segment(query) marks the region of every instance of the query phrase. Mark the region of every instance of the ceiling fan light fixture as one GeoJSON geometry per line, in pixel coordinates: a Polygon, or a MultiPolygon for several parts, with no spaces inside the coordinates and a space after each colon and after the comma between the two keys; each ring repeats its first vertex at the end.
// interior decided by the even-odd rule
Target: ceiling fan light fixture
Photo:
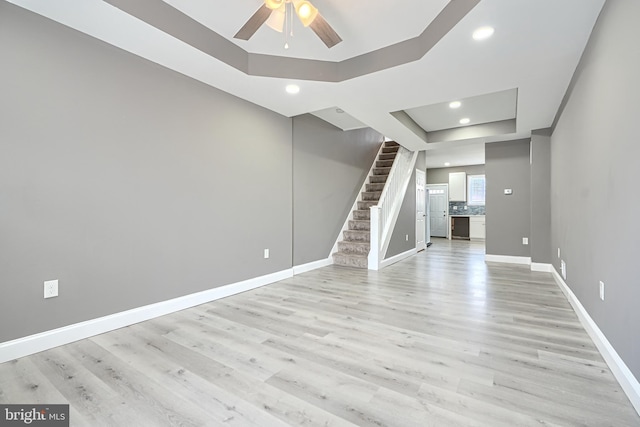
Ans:
{"type": "Polygon", "coordinates": [[[285,5],[285,0],[265,0],[264,2],[265,4],[269,9],[276,10],[285,5]]]}
{"type": "Polygon", "coordinates": [[[305,0],[299,2],[295,5],[296,13],[304,26],[307,27],[313,23],[318,14],[318,9],[313,6],[309,1],[305,0]]]}
{"type": "Polygon", "coordinates": [[[280,8],[273,11],[270,16],[265,23],[269,27],[274,30],[278,32],[283,32],[284,28],[286,14],[285,13],[285,9],[284,5],[280,8]]]}

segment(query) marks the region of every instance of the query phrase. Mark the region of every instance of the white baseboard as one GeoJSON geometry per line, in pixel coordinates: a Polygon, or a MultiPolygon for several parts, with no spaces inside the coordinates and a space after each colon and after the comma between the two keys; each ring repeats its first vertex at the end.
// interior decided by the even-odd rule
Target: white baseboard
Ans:
{"type": "Polygon", "coordinates": [[[414,248],[409,250],[389,258],[384,260],[380,263],[380,268],[383,268],[395,263],[396,263],[410,256],[414,255],[418,252],[416,248],[414,248]]]}
{"type": "Polygon", "coordinates": [[[540,263],[536,263],[532,262],[531,265],[531,271],[545,272],[549,272],[550,273],[554,270],[552,264],[540,263]]]}
{"type": "Polygon", "coordinates": [[[332,256],[328,257],[328,258],[308,263],[293,267],[293,274],[296,275],[300,274],[320,268],[333,264],[333,260],[332,256]]]}
{"type": "Polygon", "coordinates": [[[286,269],[278,272],[200,292],[157,303],[152,304],[90,320],[1,343],[0,344],[0,363],[39,352],[110,331],[209,302],[253,289],[292,277],[294,273],[294,269],[286,269]]]}
{"type": "Polygon", "coordinates": [[[509,263],[514,264],[531,265],[531,257],[510,256],[500,255],[495,255],[485,254],[485,261],[490,262],[509,263]]]}
{"type": "Polygon", "coordinates": [[[637,412],[640,414],[640,384],[610,343],[575,295],[555,269],[556,268],[552,267],[553,276],[559,287],[565,295],[576,313],[581,323],[591,338],[637,412]]]}

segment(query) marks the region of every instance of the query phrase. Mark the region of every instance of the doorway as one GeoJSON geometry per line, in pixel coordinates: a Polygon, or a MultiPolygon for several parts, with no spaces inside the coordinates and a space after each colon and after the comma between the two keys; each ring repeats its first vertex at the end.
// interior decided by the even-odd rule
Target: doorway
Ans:
{"type": "Polygon", "coordinates": [[[426,172],[423,170],[416,169],[416,248],[418,252],[426,249],[426,226],[425,222],[426,214],[426,172]]]}
{"type": "Polygon", "coordinates": [[[448,219],[448,184],[438,184],[436,185],[428,185],[427,187],[429,195],[429,214],[430,220],[431,236],[436,237],[448,237],[448,231],[447,227],[448,219]]]}

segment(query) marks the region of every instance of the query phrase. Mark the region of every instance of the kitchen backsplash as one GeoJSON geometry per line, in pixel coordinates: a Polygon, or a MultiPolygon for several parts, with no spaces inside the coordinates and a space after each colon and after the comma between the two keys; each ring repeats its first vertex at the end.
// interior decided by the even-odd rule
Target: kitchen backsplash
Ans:
{"type": "Polygon", "coordinates": [[[466,202],[449,202],[449,215],[485,215],[485,205],[467,205],[466,202]],[[454,209],[455,206],[458,209],[454,209]]]}

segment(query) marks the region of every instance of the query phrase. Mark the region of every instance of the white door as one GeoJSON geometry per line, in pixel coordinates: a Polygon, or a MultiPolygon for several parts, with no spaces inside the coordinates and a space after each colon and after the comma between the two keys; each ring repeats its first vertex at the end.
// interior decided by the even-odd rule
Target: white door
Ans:
{"type": "Polygon", "coordinates": [[[425,209],[426,201],[426,171],[416,169],[416,250],[421,251],[426,249],[426,239],[425,241],[426,231],[425,221],[426,215],[425,209]]]}
{"type": "Polygon", "coordinates": [[[426,233],[425,235],[426,245],[428,248],[431,244],[431,226],[430,201],[429,190],[427,187],[425,190],[426,209],[425,207],[426,213],[426,219],[425,223],[426,227],[426,233]]]}
{"type": "Polygon", "coordinates": [[[448,187],[445,183],[438,185],[429,185],[429,203],[430,213],[429,211],[430,220],[431,236],[438,237],[447,237],[448,207],[448,187]]]}

